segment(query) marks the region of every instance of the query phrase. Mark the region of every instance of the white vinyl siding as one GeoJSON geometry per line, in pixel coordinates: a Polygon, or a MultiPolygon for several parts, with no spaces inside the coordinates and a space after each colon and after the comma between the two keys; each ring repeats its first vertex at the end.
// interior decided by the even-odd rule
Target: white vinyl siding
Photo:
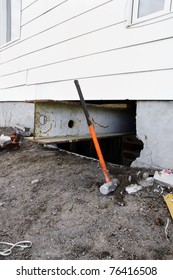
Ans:
{"type": "Polygon", "coordinates": [[[141,26],[133,24],[127,27],[127,18],[126,11],[132,12],[132,6],[127,6],[128,0],[89,0],[85,1],[77,0],[22,0],[21,39],[12,44],[7,45],[0,50],[0,100],[9,99],[15,101],[39,99],[76,100],[78,96],[73,80],[79,78],[86,100],[125,99],[145,100],[152,99],[173,99],[173,86],[172,82],[173,68],[173,58],[172,54],[173,44],[173,18],[170,12],[168,20],[159,20],[153,24],[148,23],[141,26]]]}

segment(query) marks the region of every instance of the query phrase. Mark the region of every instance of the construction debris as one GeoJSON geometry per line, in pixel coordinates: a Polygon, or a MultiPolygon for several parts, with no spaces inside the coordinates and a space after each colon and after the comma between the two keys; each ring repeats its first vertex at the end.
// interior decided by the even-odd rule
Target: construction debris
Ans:
{"type": "Polygon", "coordinates": [[[3,148],[11,143],[12,143],[11,137],[2,135],[0,137],[0,147],[3,148]]]}
{"type": "Polygon", "coordinates": [[[164,199],[170,212],[172,218],[173,220],[173,194],[170,193],[168,194],[165,196],[164,195],[164,199]]]}
{"type": "Polygon", "coordinates": [[[154,182],[154,178],[152,177],[148,177],[148,178],[138,181],[138,184],[143,187],[148,187],[153,186],[154,182]]]}
{"type": "Polygon", "coordinates": [[[148,172],[144,172],[142,176],[144,180],[145,178],[145,181],[148,177],[149,179],[149,173],[148,172]]]}
{"type": "Polygon", "coordinates": [[[0,150],[2,150],[6,148],[16,148],[20,146],[20,142],[21,138],[33,135],[30,129],[30,128],[25,127],[21,127],[17,125],[16,125],[13,132],[12,131],[12,135],[6,135],[2,134],[0,137],[0,150]]]}
{"type": "MultiPolygon", "coordinates": [[[[136,183],[128,185],[125,190],[128,194],[132,194],[137,192],[143,189],[143,188],[153,186],[154,182],[154,178],[153,177],[149,177],[149,173],[147,172],[145,172],[144,174],[143,172],[142,179],[136,181],[136,183]]],[[[141,172],[137,174],[137,178],[139,176],[141,172]]],[[[132,179],[130,180],[129,180],[128,178],[129,183],[132,179]]]]}
{"type": "Polygon", "coordinates": [[[173,171],[169,169],[165,170],[159,171],[155,171],[154,178],[155,180],[161,184],[169,185],[169,186],[173,187],[173,171]]]}
{"type": "Polygon", "coordinates": [[[23,137],[28,137],[32,135],[32,133],[30,129],[31,128],[26,127],[22,127],[18,125],[15,126],[16,134],[17,134],[23,137]]]}
{"type": "Polygon", "coordinates": [[[19,147],[19,140],[17,135],[6,136],[2,134],[0,137],[0,150],[6,148],[10,148],[19,147]]]}
{"type": "Polygon", "coordinates": [[[141,186],[137,184],[131,184],[125,188],[126,192],[129,194],[133,194],[141,190],[142,190],[142,186],[141,186]]]}
{"type": "Polygon", "coordinates": [[[31,183],[33,185],[38,184],[39,183],[39,179],[34,179],[36,180],[32,180],[31,183]]]}

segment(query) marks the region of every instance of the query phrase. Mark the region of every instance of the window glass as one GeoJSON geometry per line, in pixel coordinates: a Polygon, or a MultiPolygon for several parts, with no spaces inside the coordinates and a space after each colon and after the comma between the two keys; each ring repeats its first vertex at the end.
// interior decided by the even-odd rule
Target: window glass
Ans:
{"type": "Polygon", "coordinates": [[[138,18],[141,17],[154,13],[159,11],[164,10],[164,8],[165,0],[139,0],[138,13],[138,18]]]}
{"type": "Polygon", "coordinates": [[[6,36],[7,38],[6,33],[7,18],[6,9],[6,1],[4,0],[0,0],[0,45],[5,44],[6,42],[6,36]]]}
{"type": "Polygon", "coordinates": [[[4,45],[6,43],[14,40],[20,37],[20,28],[21,8],[21,0],[0,0],[0,45],[4,45]]]}
{"type": "Polygon", "coordinates": [[[20,33],[20,22],[21,6],[21,0],[11,0],[11,12],[12,10],[11,15],[11,40],[13,40],[19,37],[20,33]]]}

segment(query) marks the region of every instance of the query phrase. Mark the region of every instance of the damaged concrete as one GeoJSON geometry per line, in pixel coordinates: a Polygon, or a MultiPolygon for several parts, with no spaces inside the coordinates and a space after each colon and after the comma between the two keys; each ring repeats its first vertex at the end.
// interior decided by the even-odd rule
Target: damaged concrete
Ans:
{"type": "Polygon", "coordinates": [[[173,169],[172,144],[173,119],[172,107],[173,105],[173,101],[137,101],[136,123],[137,137],[144,143],[144,147],[140,154],[140,156],[132,163],[131,167],[148,167],[164,169],[164,168],[168,168],[173,169]]]}
{"type": "MultiPolygon", "coordinates": [[[[173,116],[172,111],[173,101],[137,101],[136,118],[136,133],[138,138],[142,141],[144,146],[142,152],[141,150],[140,155],[131,165],[133,167],[149,167],[163,169],[173,169],[172,150],[172,142],[173,120],[173,116]]],[[[20,102],[4,102],[0,104],[0,126],[10,126],[14,127],[17,125],[21,126],[28,127],[32,130],[34,126],[34,104],[30,103],[20,102]]]]}

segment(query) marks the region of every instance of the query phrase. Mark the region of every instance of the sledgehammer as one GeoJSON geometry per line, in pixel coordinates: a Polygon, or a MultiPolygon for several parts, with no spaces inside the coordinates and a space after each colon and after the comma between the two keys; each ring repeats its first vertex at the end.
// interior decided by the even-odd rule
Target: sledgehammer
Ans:
{"type": "Polygon", "coordinates": [[[111,181],[110,177],[109,172],[105,163],[100,146],[97,138],[93,123],[92,124],[92,119],[89,114],[84,98],[79,84],[78,80],[74,80],[75,85],[78,92],[81,104],[86,118],[90,133],[94,144],[95,148],[100,164],[102,170],[105,178],[106,183],[101,186],[100,188],[100,192],[105,195],[115,190],[119,183],[118,179],[114,179],[111,181]]]}

